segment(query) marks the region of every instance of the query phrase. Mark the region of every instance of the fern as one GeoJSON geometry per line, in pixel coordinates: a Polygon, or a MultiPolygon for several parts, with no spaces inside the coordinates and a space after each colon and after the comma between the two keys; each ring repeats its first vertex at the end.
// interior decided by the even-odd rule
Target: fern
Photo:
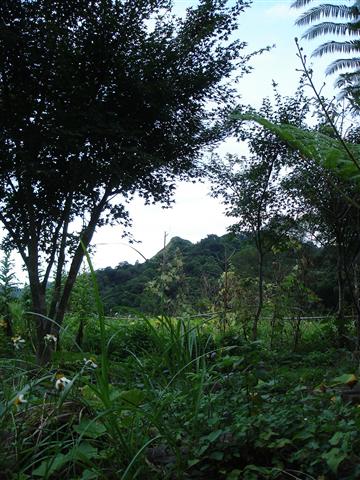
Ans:
{"type": "Polygon", "coordinates": [[[261,125],[274,134],[292,148],[300,153],[303,157],[314,160],[324,167],[330,169],[343,178],[349,179],[360,182],[360,168],[357,159],[360,159],[360,145],[356,144],[343,143],[336,139],[316,131],[304,130],[288,124],[275,124],[260,116],[252,113],[244,114],[235,113],[231,116],[235,120],[253,121],[261,125]]]}

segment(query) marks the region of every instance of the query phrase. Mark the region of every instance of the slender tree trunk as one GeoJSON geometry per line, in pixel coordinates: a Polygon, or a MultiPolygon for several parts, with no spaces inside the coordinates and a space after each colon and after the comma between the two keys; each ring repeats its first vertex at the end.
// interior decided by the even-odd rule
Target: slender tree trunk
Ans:
{"type": "Polygon", "coordinates": [[[80,318],[79,325],[76,337],[76,344],[80,347],[82,347],[83,338],[84,334],[84,319],[82,315],[80,318]]]}
{"type": "Polygon", "coordinates": [[[359,267],[358,260],[359,259],[355,258],[354,263],[354,290],[353,301],[355,306],[356,316],[356,345],[355,350],[359,352],[360,346],[360,299],[359,276],[359,267]]]}
{"type": "Polygon", "coordinates": [[[261,239],[261,235],[259,231],[258,234],[258,291],[258,303],[256,312],[254,317],[252,329],[252,339],[255,340],[257,339],[258,331],[258,324],[261,314],[263,307],[264,287],[263,289],[264,279],[263,267],[264,261],[264,256],[262,248],[261,239]]]}
{"type": "Polygon", "coordinates": [[[83,247],[87,249],[91,241],[101,214],[109,198],[109,191],[104,193],[104,194],[102,199],[94,209],[89,222],[87,226],[84,230],[81,236],[82,244],[79,242],[72,260],[67,278],[66,279],[62,294],[57,306],[55,313],[55,322],[52,327],[52,333],[58,337],[60,327],[62,323],[70,297],[71,292],[75,283],[84,255],[84,251],[83,247]]]}
{"type": "Polygon", "coordinates": [[[355,349],[357,352],[360,348],[360,297],[359,274],[359,267],[358,260],[356,255],[352,263],[352,276],[350,272],[350,268],[345,264],[345,276],[348,288],[350,292],[352,300],[353,305],[355,309],[355,319],[356,341],[355,349]]]}
{"type": "Polygon", "coordinates": [[[293,351],[296,352],[298,347],[299,342],[301,333],[301,327],[300,329],[301,323],[301,317],[300,312],[299,312],[296,318],[295,328],[294,337],[294,342],[293,351]]]}
{"type": "Polygon", "coordinates": [[[46,309],[45,294],[39,282],[35,279],[33,275],[29,273],[29,279],[32,303],[32,312],[36,327],[37,349],[37,360],[40,365],[43,365],[49,362],[51,358],[51,349],[45,342],[45,335],[49,333],[51,328],[50,322],[46,317],[46,309]]]}
{"type": "Polygon", "coordinates": [[[8,337],[13,337],[14,333],[13,334],[13,329],[10,312],[9,313],[9,308],[6,304],[6,314],[4,315],[4,319],[6,324],[6,328],[5,332],[8,337]]]}
{"type": "Polygon", "coordinates": [[[336,321],[338,334],[338,339],[340,346],[343,346],[345,338],[344,337],[346,333],[345,316],[345,307],[344,303],[345,299],[345,289],[344,266],[344,255],[342,245],[338,243],[337,277],[338,291],[338,308],[336,317],[336,321]]]}

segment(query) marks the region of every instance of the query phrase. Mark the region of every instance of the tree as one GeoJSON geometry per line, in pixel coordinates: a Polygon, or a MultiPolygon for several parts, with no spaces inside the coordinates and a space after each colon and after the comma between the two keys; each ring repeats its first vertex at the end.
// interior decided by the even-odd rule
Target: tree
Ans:
{"type": "Polygon", "coordinates": [[[336,261],[338,303],[336,316],[339,342],[343,344],[346,332],[345,305],[345,291],[347,285],[351,293],[354,289],[353,280],[349,277],[359,251],[360,230],[359,225],[359,210],[348,202],[345,197],[339,194],[339,190],[344,192],[358,203],[360,199],[358,188],[352,184],[342,181],[336,176],[315,163],[309,161],[305,163],[299,163],[283,182],[283,187],[297,205],[296,212],[297,221],[303,223],[308,233],[319,243],[326,246],[333,245],[336,250],[336,261]]]}
{"type": "Polygon", "coordinates": [[[49,331],[58,335],[71,292],[84,255],[83,248],[88,248],[96,227],[113,222],[129,223],[124,202],[136,191],[147,201],[169,201],[177,177],[195,175],[195,164],[203,147],[216,143],[225,133],[223,120],[236,93],[226,80],[237,68],[240,75],[249,70],[246,64],[249,57],[239,55],[245,44],[239,40],[228,40],[237,26],[237,16],[249,5],[246,0],[237,0],[230,8],[221,0],[201,0],[197,7],[188,9],[184,18],[171,16],[171,4],[166,0],[121,1],[117,0],[84,0],[69,3],[51,0],[4,0],[0,5],[0,157],[0,220],[8,234],[6,243],[19,251],[28,273],[34,317],[37,323],[38,360],[44,363],[50,357],[43,339],[49,331]],[[56,275],[51,302],[46,306],[46,291],[52,271],[56,275]],[[62,283],[67,257],[70,258],[66,280],[62,283]],[[81,228],[74,220],[81,217],[81,228]]]}
{"type": "Polygon", "coordinates": [[[360,167],[357,159],[360,151],[360,146],[358,142],[358,129],[354,128],[343,137],[335,128],[326,108],[325,113],[326,121],[319,129],[307,130],[290,125],[282,124],[274,124],[266,119],[249,115],[256,121],[272,132],[301,154],[302,161],[298,162],[290,180],[291,187],[287,186],[288,193],[292,188],[295,192],[294,197],[303,201],[303,211],[316,232],[326,238],[328,244],[335,244],[337,251],[338,309],[337,315],[339,340],[344,341],[345,326],[344,307],[346,283],[350,292],[356,312],[357,322],[357,344],[360,345],[360,316],[359,293],[357,274],[359,255],[359,244],[360,226],[359,219],[360,203],[358,182],[360,167]]]}
{"type": "MultiPolygon", "coordinates": [[[[288,148],[270,132],[257,128],[253,128],[248,131],[242,131],[240,138],[247,140],[250,154],[246,159],[228,155],[226,162],[215,157],[209,168],[209,177],[213,184],[212,191],[215,197],[221,196],[226,207],[226,215],[237,218],[236,223],[230,228],[237,233],[250,233],[255,243],[258,255],[258,302],[253,321],[252,332],[253,340],[257,337],[258,324],[264,303],[264,259],[266,252],[270,250],[273,243],[278,241],[283,234],[283,227],[287,228],[286,223],[278,213],[282,200],[279,193],[279,175],[284,162],[284,158],[290,155],[288,148]]],[[[296,95],[292,98],[282,99],[276,90],[277,86],[274,82],[275,102],[274,108],[268,98],[264,100],[260,112],[270,118],[301,125],[307,109],[306,100],[303,96],[301,83],[296,95]]]]}
{"type": "MultiPolygon", "coordinates": [[[[357,0],[352,6],[331,4],[322,4],[309,9],[298,18],[295,25],[302,26],[308,25],[324,18],[330,18],[342,21],[324,21],[314,24],[303,34],[302,38],[311,40],[320,36],[332,34],[337,36],[339,35],[352,39],[340,41],[333,40],[325,42],[315,49],[312,56],[317,57],[321,57],[326,54],[332,53],[360,55],[360,5],[357,0]]],[[[339,75],[336,82],[336,86],[342,88],[342,96],[347,96],[352,102],[355,107],[359,102],[360,88],[359,84],[360,76],[360,57],[356,56],[351,58],[341,58],[334,61],[327,67],[326,74],[329,75],[337,72],[347,70],[339,75]]],[[[310,3],[313,0],[296,0],[292,5],[293,8],[300,8],[310,3]]]]}

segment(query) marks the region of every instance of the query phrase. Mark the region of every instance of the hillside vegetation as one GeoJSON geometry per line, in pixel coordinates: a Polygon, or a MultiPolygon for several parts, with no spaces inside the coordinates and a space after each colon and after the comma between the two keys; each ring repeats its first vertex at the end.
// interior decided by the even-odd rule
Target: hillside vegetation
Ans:
{"type": "MultiPolygon", "coordinates": [[[[257,252],[252,239],[249,235],[240,235],[227,234],[223,236],[210,235],[195,244],[177,237],[172,238],[164,249],[146,261],[132,265],[124,261],[114,268],[108,267],[96,272],[97,278],[105,308],[109,314],[130,312],[136,310],[146,313],[155,314],[159,312],[160,300],[151,287],[154,282],[159,282],[162,275],[169,275],[166,295],[175,302],[180,295],[182,299],[177,308],[177,313],[203,313],[219,308],[222,277],[226,271],[243,282],[247,280],[255,284],[257,277],[257,252]]],[[[297,242],[282,251],[269,252],[265,259],[265,276],[269,291],[289,276],[300,261],[306,287],[312,290],[318,301],[304,305],[304,314],[310,307],[314,313],[332,314],[336,309],[336,257],[332,247],[318,247],[311,243],[297,242]]]]}

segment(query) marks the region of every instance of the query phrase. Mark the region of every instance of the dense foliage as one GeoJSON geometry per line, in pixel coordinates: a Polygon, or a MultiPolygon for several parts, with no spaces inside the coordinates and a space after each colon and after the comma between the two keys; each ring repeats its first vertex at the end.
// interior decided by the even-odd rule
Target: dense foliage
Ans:
{"type": "MultiPolygon", "coordinates": [[[[178,278],[169,287],[167,294],[172,303],[181,290],[182,300],[175,313],[179,315],[186,313],[206,313],[210,310],[219,310],[221,302],[222,278],[226,270],[233,272],[233,277],[243,281],[255,281],[257,277],[257,249],[250,235],[235,236],[231,233],[221,237],[211,235],[195,244],[177,237],[173,238],[165,248],[149,260],[134,265],[124,262],[114,268],[108,267],[96,272],[106,312],[110,314],[121,314],[141,312],[156,314],[160,309],[160,297],[149,288],[149,284],[159,279],[163,272],[172,268],[176,259],[181,258],[181,267],[176,273],[178,278]]],[[[264,258],[265,296],[265,303],[270,299],[272,286],[289,276],[300,259],[307,266],[305,274],[307,287],[313,290],[319,301],[315,304],[310,302],[307,307],[323,313],[334,313],[336,309],[336,254],[332,246],[318,247],[310,243],[302,244],[296,242],[285,245],[281,250],[271,249],[264,258]]],[[[236,310],[235,306],[229,306],[229,310],[236,310]]]]}
{"type": "Polygon", "coordinates": [[[128,223],[125,200],[136,191],[147,201],[169,201],[176,177],[194,174],[195,163],[203,147],[212,145],[225,135],[224,118],[236,93],[227,80],[236,69],[238,76],[247,71],[247,57],[240,55],[245,43],[229,37],[237,28],[237,17],[249,3],[239,0],[229,6],[223,1],[200,1],[196,7],[188,9],[184,18],[174,16],[171,4],[166,0],[132,2],[84,0],[67,4],[50,0],[6,0],[0,3],[0,55],[1,63],[0,86],[0,220],[7,233],[6,243],[19,252],[28,272],[34,318],[37,325],[39,362],[49,358],[49,350],[43,342],[44,335],[58,333],[83,256],[97,226],[114,222],[128,223]],[[46,293],[52,271],[55,278],[52,300],[46,303],[46,293]],[[63,282],[63,271],[67,262],[68,276],[63,282]],[[46,321],[48,315],[57,323],[46,321]]]}
{"type": "MultiPolygon", "coordinates": [[[[0,220],[7,231],[0,270],[0,478],[6,480],[51,479],[88,480],[168,479],[271,480],[359,480],[360,376],[360,137],[355,115],[350,126],[344,109],[320,96],[297,40],[302,76],[294,96],[282,98],[274,81],[274,100],[264,99],[259,109],[238,105],[235,112],[236,90],[229,80],[248,71],[249,56],[240,55],[245,44],[234,37],[238,16],[248,5],[248,1],[201,0],[179,17],[172,15],[174,5],[164,0],[81,0],[73,3],[48,0],[4,0],[0,5],[0,220]],[[91,262],[91,240],[96,226],[114,222],[129,223],[124,203],[136,192],[146,200],[169,203],[176,177],[190,178],[196,175],[211,179],[213,196],[220,199],[233,223],[227,236],[210,235],[195,245],[176,236],[152,259],[133,265],[124,263],[95,272],[91,262]],[[245,145],[245,156],[212,154],[209,161],[198,162],[204,147],[213,147],[229,133],[245,145]],[[18,249],[29,275],[29,285],[19,291],[12,261],[12,249],[18,249]],[[305,96],[306,84],[313,88],[315,99],[305,96]],[[78,276],[83,256],[87,264],[78,276]]],[[[331,15],[350,22],[317,24],[304,34],[308,38],[329,32],[358,34],[359,1],[353,7],[322,5],[308,11],[298,22],[305,25],[331,15]]],[[[342,74],[353,107],[357,101],[358,70],[342,74]]],[[[316,52],[359,51],[358,42],[325,43],[316,52]]],[[[358,59],[335,62],[332,69],[358,65],[358,59]]],[[[295,7],[308,5],[312,0],[296,0],[295,7]]]]}

